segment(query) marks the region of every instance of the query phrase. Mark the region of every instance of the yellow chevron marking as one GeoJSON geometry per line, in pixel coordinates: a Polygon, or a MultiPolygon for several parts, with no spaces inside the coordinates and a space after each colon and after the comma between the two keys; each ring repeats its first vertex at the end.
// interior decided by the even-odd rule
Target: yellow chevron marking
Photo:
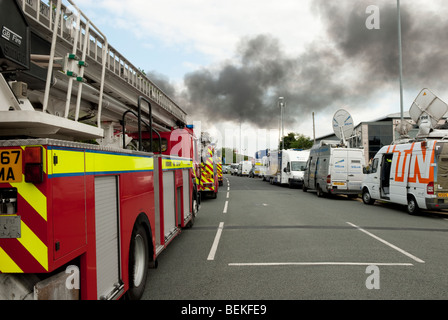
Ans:
{"type": "MultiPolygon", "coordinates": [[[[19,194],[39,213],[46,222],[47,220],[47,200],[45,196],[39,190],[34,184],[28,183],[10,183],[13,187],[17,188],[19,194]]],[[[22,181],[25,181],[24,175],[22,181]]]]}
{"type": "Polygon", "coordinates": [[[27,250],[44,268],[44,269],[48,271],[48,248],[33,232],[22,220],[21,223],[21,238],[17,238],[20,242],[27,250]]]}
{"type": "Polygon", "coordinates": [[[0,247],[0,261],[1,263],[0,268],[0,272],[5,273],[23,273],[22,269],[12,260],[4,250],[0,247]]]}

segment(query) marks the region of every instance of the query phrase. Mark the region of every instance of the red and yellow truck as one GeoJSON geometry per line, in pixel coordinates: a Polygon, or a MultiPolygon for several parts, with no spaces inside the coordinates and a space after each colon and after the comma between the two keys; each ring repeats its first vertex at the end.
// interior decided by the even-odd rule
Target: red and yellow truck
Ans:
{"type": "Polygon", "coordinates": [[[200,203],[198,179],[200,173],[197,139],[192,129],[186,125],[186,113],[156,85],[108,44],[107,39],[72,1],[52,0],[50,6],[40,1],[0,1],[0,19],[3,27],[0,42],[0,207],[0,299],[118,299],[126,296],[135,300],[143,296],[149,267],[157,267],[157,257],[184,228],[192,225],[200,203]]]}

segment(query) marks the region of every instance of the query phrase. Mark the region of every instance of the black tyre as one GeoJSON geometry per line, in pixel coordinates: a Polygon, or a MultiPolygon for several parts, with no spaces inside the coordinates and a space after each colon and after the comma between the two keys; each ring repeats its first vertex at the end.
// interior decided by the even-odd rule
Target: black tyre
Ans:
{"type": "Polygon", "coordinates": [[[362,199],[364,203],[364,204],[371,205],[375,202],[374,198],[373,200],[368,190],[366,189],[364,189],[362,195],[362,199]]]}
{"type": "Polygon", "coordinates": [[[138,223],[134,227],[131,240],[129,255],[129,289],[126,296],[131,300],[139,300],[142,296],[144,292],[148,275],[149,267],[148,263],[149,259],[148,238],[146,231],[142,224],[138,223]]]}
{"type": "Polygon", "coordinates": [[[317,196],[321,198],[322,196],[323,198],[324,194],[322,190],[318,184],[316,191],[317,196]]]}
{"type": "Polygon", "coordinates": [[[413,196],[409,196],[408,201],[407,208],[407,212],[411,215],[418,215],[420,212],[420,210],[418,206],[417,202],[413,196]]]}

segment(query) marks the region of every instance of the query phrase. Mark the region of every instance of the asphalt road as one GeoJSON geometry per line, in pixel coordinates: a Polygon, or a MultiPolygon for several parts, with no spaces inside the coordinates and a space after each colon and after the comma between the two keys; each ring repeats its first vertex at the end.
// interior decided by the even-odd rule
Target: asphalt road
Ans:
{"type": "Polygon", "coordinates": [[[349,199],[343,196],[328,198],[317,198],[315,193],[270,184],[257,179],[225,175],[224,186],[220,187],[218,199],[205,199],[193,228],[184,230],[158,258],[158,269],[151,269],[143,300],[339,300],[448,299],[448,215],[429,213],[419,216],[409,216],[403,207],[387,204],[364,205],[360,199],[349,199]]]}

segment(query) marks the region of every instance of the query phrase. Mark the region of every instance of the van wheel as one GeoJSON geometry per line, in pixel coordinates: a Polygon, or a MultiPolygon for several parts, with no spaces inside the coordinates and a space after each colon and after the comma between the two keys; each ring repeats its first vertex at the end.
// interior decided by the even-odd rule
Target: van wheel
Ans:
{"type": "Polygon", "coordinates": [[[366,189],[364,189],[362,195],[362,199],[364,203],[364,204],[371,205],[375,202],[375,200],[371,198],[371,196],[368,190],[366,189]]]}
{"type": "Polygon", "coordinates": [[[319,198],[320,196],[320,198],[324,196],[324,194],[322,190],[318,184],[316,191],[318,193],[316,193],[319,198]]]}
{"type": "Polygon", "coordinates": [[[414,197],[412,196],[411,196],[408,198],[407,211],[410,215],[418,215],[420,211],[420,210],[416,201],[414,197]]]}

